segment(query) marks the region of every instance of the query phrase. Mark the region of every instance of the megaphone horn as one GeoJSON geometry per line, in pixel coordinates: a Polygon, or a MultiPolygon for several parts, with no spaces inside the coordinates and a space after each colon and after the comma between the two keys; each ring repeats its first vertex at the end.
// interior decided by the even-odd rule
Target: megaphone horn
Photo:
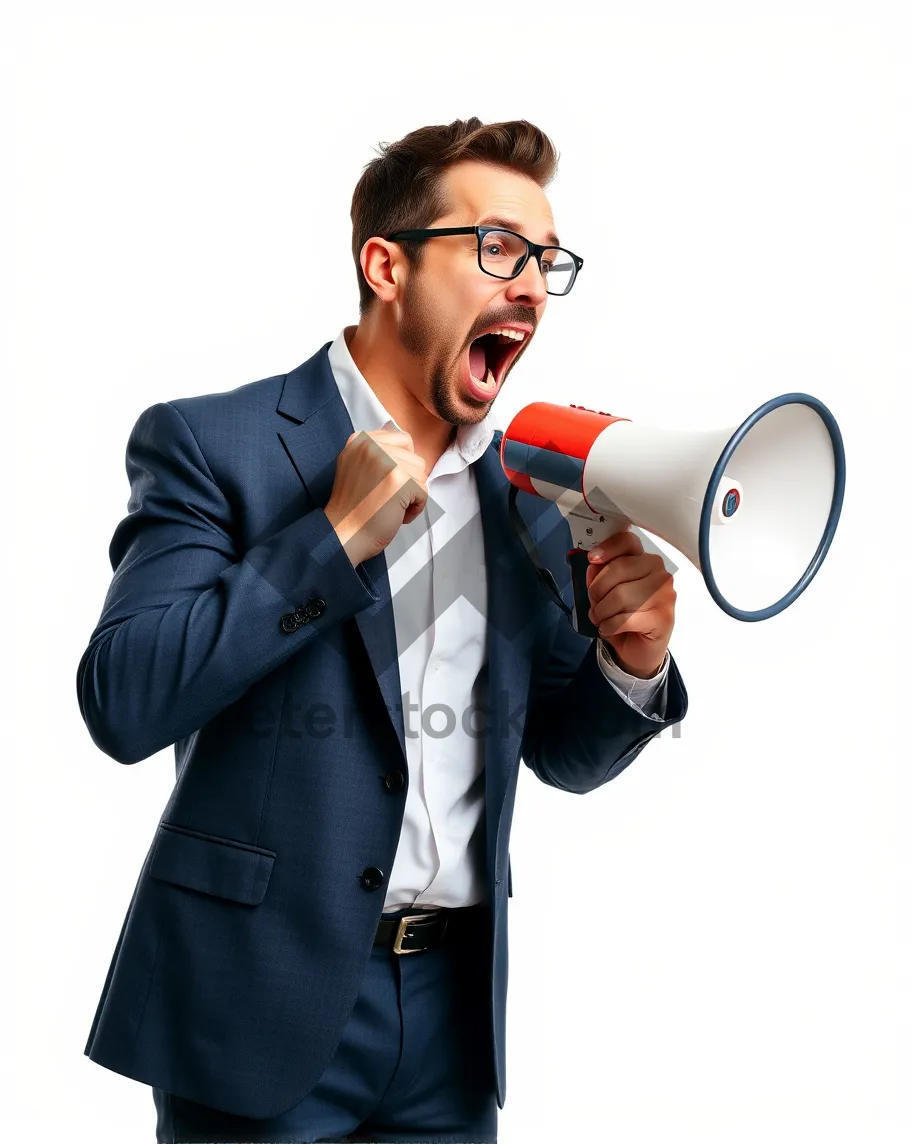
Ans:
{"type": "Polygon", "coordinates": [[[768,400],[736,427],[705,431],[658,428],[580,406],[535,402],[519,411],[504,432],[500,447],[501,462],[510,483],[511,520],[544,581],[580,633],[593,636],[598,632],[588,619],[587,551],[607,537],[632,525],[665,539],[698,568],[713,599],[728,616],[744,621],[766,620],[791,606],[816,575],[832,542],[842,508],[845,483],[845,455],[842,436],[833,414],[818,398],[802,393],[788,393],[768,400]],[[521,490],[556,502],[569,523],[574,547],[568,551],[574,598],[572,613],[561,599],[549,571],[542,566],[514,501],[521,490]]]}

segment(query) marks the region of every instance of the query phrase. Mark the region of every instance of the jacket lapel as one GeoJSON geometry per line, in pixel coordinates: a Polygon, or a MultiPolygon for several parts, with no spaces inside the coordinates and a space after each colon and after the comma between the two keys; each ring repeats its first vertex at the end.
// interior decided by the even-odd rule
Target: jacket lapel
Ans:
{"type": "MultiPolygon", "coordinates": [[[[287,375],[277,409],[279,413],[300,422],[279,431],[278,435],[314,506],[325,507],[332,492],[337,458],[354,428],[332,373],[328,358],[329,341],[307,361],[287,375]]],[[[373,604],[357,613],[354,617],[381,691],[383,702],[395,730],[404,759],[405,746],[395,629],[385,555],[381,552],[363,563],[364,568],[378,589],[379,597],[373,604]]]]}

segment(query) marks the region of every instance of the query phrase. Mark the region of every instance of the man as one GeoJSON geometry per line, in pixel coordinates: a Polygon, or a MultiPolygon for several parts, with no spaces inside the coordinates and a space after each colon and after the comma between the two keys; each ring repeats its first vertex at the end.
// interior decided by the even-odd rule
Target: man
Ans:
{"type": "MultiPolygon", "coordinates": [[[[579,635],[544,590],[512,526],[490,406],[535,335],[550,293],[567,293],[581,261],[560,246],[544,188],[554,175],[557,156],[548,138],[526,120],[486,125],[474,118],[412,132],[366,166],[352,201],[353,247],[361,294],[360,321],[291,372],[217,394],[156,404],[141,415],[126,447],[131,509],[111,540],[112,585],[78,672],[79,707],[96,744],[123,764],[175,745],[177,781],[136,884],[85,1051],[92,1060],[153,1087],[159,1141],[426,1140],[493,1141],[503,1102],[510,830],[520,757],[544,783],[581,794],[617,776],[656,734],[686,715],[687,694],[667,647],[674,621],[674,588],[662,562],[628,530],[605,543],[586,574],[596,641],[579,635]]],[[[525,495],[518,500],[530,536],[567,595],[569,530],[554,503],[525,495]]],[[[561,919],[543,902],[545,932],[561,919]]]]}

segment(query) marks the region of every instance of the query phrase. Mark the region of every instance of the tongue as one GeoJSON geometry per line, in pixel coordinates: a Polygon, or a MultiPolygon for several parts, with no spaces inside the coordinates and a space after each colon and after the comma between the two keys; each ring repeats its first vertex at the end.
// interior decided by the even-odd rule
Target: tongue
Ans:
{"type": "Polygon", "coordinates": [[[484,380],[487,374],[485,353],[481,337],[471,343],[469,356],[471,373],[479,380],[484,380]]]}

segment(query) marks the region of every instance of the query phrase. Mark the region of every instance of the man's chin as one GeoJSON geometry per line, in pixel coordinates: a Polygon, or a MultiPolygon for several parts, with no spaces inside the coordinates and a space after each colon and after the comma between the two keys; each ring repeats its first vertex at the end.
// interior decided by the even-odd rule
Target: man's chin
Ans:
{"type": "Polygon", "coordinates": [[[479,424],[484,420],[491,406],[492,401],[477,401],[462,393],[458,385],[453,385],[449,391],[443,406],[438,408],[438,416],[457,428],[463,426],[471,426],[479,424]]]}

